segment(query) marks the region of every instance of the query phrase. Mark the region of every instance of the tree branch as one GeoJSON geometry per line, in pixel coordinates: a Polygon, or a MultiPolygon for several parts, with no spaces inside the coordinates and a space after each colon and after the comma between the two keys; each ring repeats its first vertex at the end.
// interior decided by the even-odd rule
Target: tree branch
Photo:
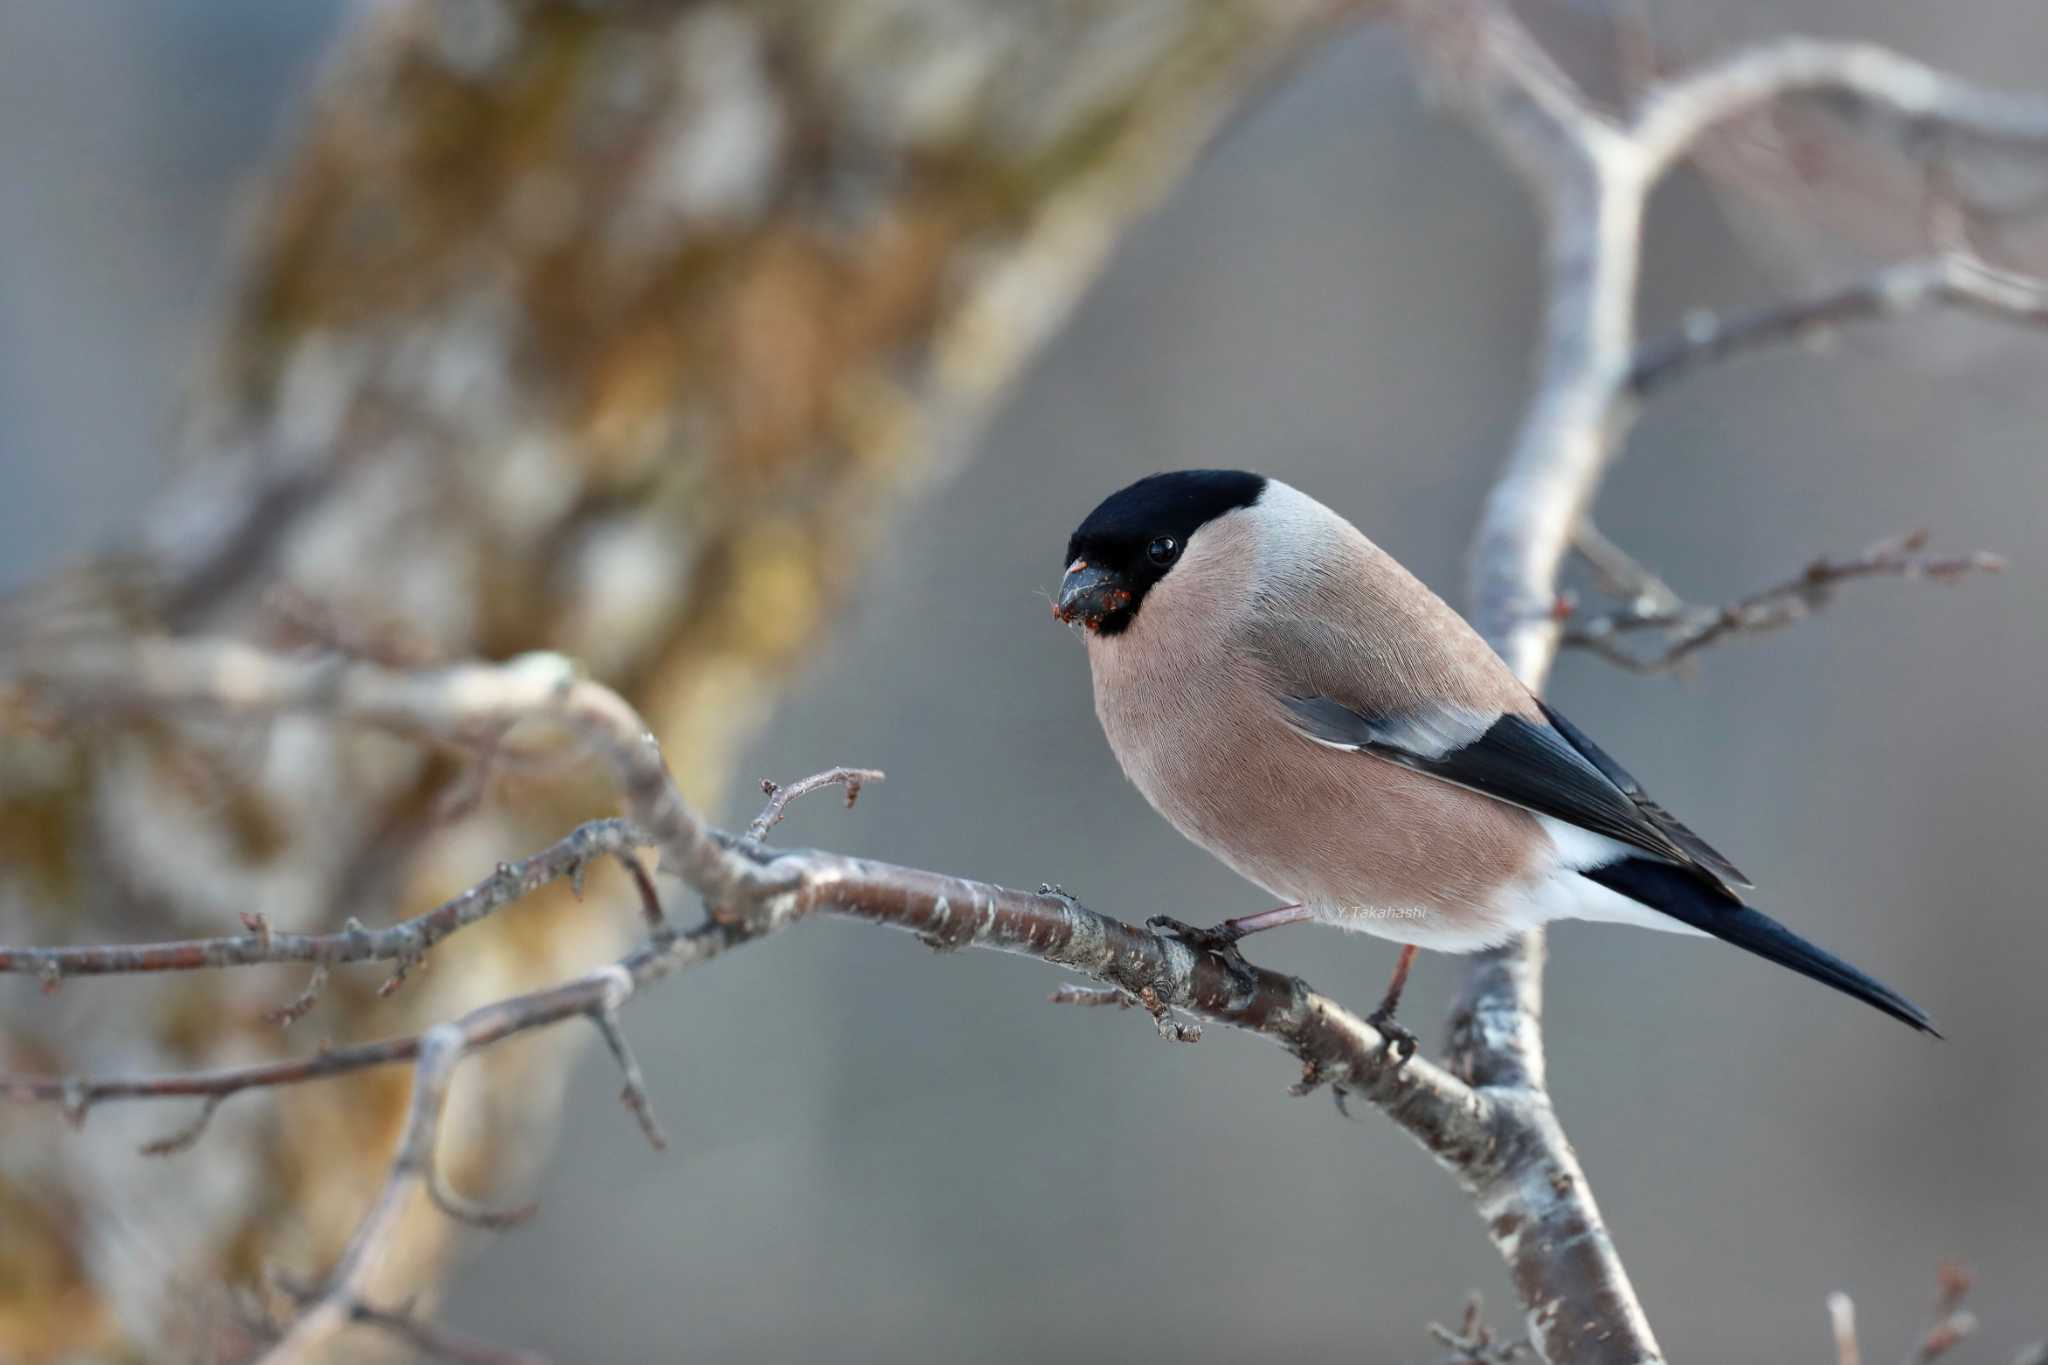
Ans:
{"type": "Polygon", "coordinates": [[[1982,551],[1960,556],[1921,555],[1929,535],[1924,529],[1876,544],[1847,560],[1816,559],[1795,576],[1726,605],[1706,606],[1678,601],[1666,606],[1646,607],[1630,604],[1608,614],[1570,619],[1561,638],[1565,646],[1587,649],[1630,671],[1651,674],[1681,669],[1696,653],[1738,635],[1768,632],[1803,621],[1830,603],[1835,588],[1843,583],[1877,577],[1923,579],[1947,585],[1973,574],[2002,572],[2006,564],[1997,556],[1982,551]],[[1663,647],[1652,655],[1630,652],[1616,637],[1647,631],[1663,631],[1666,637],[1663,647]]]}
{"type": "Polygon", "coordinates": [[[797,799],[828,786],[843,786],[846,809],[854,808],[864,784],[881,782],[885,776],[880,770],[840,767],[818,773],[786,786],[764,779],[761,788],[770,800],[747,829],[747,837],[756,840],[763,838],[785,817],[788,807],[797,799]]]}
{"type": "Polygon", "coordinates": [[[1781,342],[1805,342],[1851,322],[1902,319],[1942,305],[2009,322],[2048,326],[2048,282],[1996,268],[1961,253],[1948,253],[1930,259],[1896,264],[1842,287],[1724,317],[1704,310],[1688,316],[1678,333],[1640,348],[1628,376],[1628,389],[1637,398],[1646,397],[1703,366],[1781,342]]]}
{"type": "Polygon", "coordinates": [[[1848,112],[1883,112],[1903,121],[1904,140],[1911,146],[1938,148],[1942,140],[1966,141],[2026,151],[2048,151],[2048,99],[1988,89],[1873,44],[1785,36],[1733,54],[1653,87],[1641,101],[1631,137],[1657,175],[1682,158],[1714,127],[1795,95],[1832,95],[1848,112]]]}
{"type": "Polygon", "coordinates": [[[484,919],[548,883],[564,877],[578,878],[592,860],[649,845],[651,840],[622,819],[590,821],[551,846],[521,861],[500,864],[492,875],[430,911],[375,930],[354,922],[340,931],[321,935],[274,932],[261,917],[253,917],[252,932],[243,935],[128,945],[87,945],[40,948],[0,946],[0,972],[32,974],[48,984],[73,976],[164,972],[262,964],[313,963],[316,976],[306,992],[276,1013],[288,1024],[305,1014],[328,968],[360,962],[416,962],[443,939],[484,919]]]}
{"type": "MultiPolygon", "coordinates": [[[[1933,1365],[1977,1332],[1978,1320],[1964,1305],[1973,1284],[1973,1275],[1964,1267],[1950,1261],[1940,1266],[1937,1277],[1937,1292],[1930,1323],[1905,1357],[1907,1365],[1933,1365]]],[[[1835,1350],[1836,1365],[1861,1365],[1864,1355],[1858,1336],[1854,1301],[1845,1293],[1838,1291],[1827,1295],[1826,1303],[1835,1350]]],[[[2013,1365],[2041,1365],[2048,1357],[2048,1342],[2034,1342],[2018,1350],[2012,1357],[2013,1365]]]]}
{"type": "Polygon", "coordinates": [[[1434,1322],[1427,1325],[1430,1335],[1453,1352],[1446,1365],[1511,1365],[1530,1351],[1525,1342],[1501,1341],[1483,1322],[1483,1299],[1476,1291],[1469,1296],[1456,1330],[1434,1322]]]}

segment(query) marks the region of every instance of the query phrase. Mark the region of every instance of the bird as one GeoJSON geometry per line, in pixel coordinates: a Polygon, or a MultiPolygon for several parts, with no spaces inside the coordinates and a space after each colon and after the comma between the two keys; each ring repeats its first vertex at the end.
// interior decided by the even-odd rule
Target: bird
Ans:
{"type": "Polygon", "coordinates": [[[1475,952],[1556,920],[1579,919],[1713,937],[1810,977],[1938,1038],[1930,1016],[1898,993],[1744,902],[1752,883],[1733,863],[1656,802],[1622,766],[1520,681],[1465,618],[1337,512],[1280,480],[1242,470],[1188,469],[1149,475],[1104,498],[1069,537],[1053,616],[1084,634],[1098,720],[1123,773],[1180,833],[1283,904],[1203,930],[1160,916],[1151,925],[1242,962],[1238,942],[1248,934],[1308,921],[1366,932],[1404,945],[1386,994],[1369,1019],[1405,1058],[1417,1044],[1394,1018],[1417,949],[1475,952]]]}

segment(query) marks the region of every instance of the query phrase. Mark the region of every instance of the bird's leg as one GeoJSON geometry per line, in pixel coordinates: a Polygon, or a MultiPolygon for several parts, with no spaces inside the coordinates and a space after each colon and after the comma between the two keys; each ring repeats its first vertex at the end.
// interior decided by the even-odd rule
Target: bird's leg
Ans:
{"type": "Polygon", "coordinates": [[[1394,1022],[1394,1015],[1403,993],[1411,967],[1418,950],[1417,945],[1405,944],[1380,1005],[1367,1017],[1367,1021],[1387,1039],[1389,1045],[1403,1062],[1413,1055],[1420,1043],[1415,1034],[1394,1022]]]}
{"type": "Polygon", "coordinates": [[[1289,924],[1313,920],[1313,913],[1301,904],[1289,904],[1253,914],[1224,921],[1213,932],[1229,935],[1232,943],[1250,934],[1289,924]]]}

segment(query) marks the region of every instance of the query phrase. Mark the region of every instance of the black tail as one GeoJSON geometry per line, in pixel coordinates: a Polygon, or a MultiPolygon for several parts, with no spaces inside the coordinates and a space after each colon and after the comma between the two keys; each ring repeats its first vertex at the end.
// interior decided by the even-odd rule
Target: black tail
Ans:
{"type": "Polygon", "coordinates": [[[1730,898],[1683,869],[1654,860],[1632,857],[1581,873],[1584,877],[1711,935],[1842,991],[1917,1029],[1941,1037],[1926,1014],[1903,997],[1846,962],[1803,939],[1763,913],[1730,898]]]}

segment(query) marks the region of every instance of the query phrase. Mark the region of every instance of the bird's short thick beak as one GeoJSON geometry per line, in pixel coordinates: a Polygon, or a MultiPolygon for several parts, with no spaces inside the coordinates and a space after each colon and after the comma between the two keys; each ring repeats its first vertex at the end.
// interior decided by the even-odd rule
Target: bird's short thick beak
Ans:
{"type": "Polygon", "coordinates": [[[1055,618],[1069,624],[1077,620],[1092,628],[1106,616],[1127,606],[1133,595],[1113,573],[1091,565],[1085,560],[1076,560],[1065,573],[1054,611],[1055,618]]]}

